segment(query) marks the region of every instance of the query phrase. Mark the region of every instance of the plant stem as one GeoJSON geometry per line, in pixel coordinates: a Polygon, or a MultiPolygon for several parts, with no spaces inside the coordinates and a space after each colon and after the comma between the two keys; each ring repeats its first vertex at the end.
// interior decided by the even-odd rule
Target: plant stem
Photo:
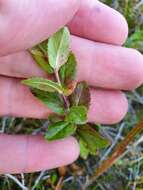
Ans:
{"type": "MultiPolygon", "coordinates": [[[[67,110],[69,110],[70,105],[67,97],[63,94],[62,95],[63,99],[65,103],[67,110]]],[[[58,71],[56,69],[55,71],[55,76],[58,83],[59,84],[62,86],[61,82],[58,71]]]]}
{"type": "Polygon", "coordinates": [[[17,178],[10,174],[5,174],[5,176],[9,178],[15,182],[22,190],[28,190],[28,188],[21,183],[17,178]]]}
{"type": "Polygon", "coordinates": [[[93,181],[97,181],[95,180],[99,177],[111,167],[123,154],[125,151],[128,145],[130,144],[137,134],[139,134],[143,129],[143,120],[141,120],[140,123],[137,124],[128,134],[115,148],[113,152],[109,157],[109,158],[106,159],[108,160],[103,161],[99,167],[96,171],[93,177],[91,177],[91,178],[85,186],[86,188],[91,185],[93,181]]]}

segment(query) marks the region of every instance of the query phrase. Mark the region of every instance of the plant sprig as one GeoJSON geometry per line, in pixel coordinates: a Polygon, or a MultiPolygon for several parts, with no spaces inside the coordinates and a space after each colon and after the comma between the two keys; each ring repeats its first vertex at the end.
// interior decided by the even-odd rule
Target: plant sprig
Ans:
{"type": "Polygon", "coordinates": [[[81,153],[81,157],[86,158],[90,154],[95,155],[98,149],[107,147],[109,145],[109,141],[100,134],[95,124],[88,123],[88,112],[90,105],[90,90],[88,85],[85,81],[81,82],[77,82],[76,79],[77,63],[76,58],[70,48],[70,33],[67,27],[64,27],[48,39],[30,50],[30,52],[38,65],[51,76],[51,80],[45,78],[35,77],[27,79],[22,81],[22,83],[30,88],[32,93],[50,109],[54,112],[48,118],[50,123],[47,130],[45,134],[45,140],[50,141],[60,139],[73,135],[78,139],[80,145],[81,153]]]}

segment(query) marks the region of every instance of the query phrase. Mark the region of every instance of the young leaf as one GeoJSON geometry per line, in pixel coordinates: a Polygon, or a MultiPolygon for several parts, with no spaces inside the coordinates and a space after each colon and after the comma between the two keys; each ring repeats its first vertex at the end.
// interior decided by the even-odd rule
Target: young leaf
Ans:
{"type": "Polygon", "coordinates": [[[73,106],[82,105],[86,106],[87,108],[88,109],[89,109],[90,103],[90,90],[86,82],[80,82],[76,87],[76,88],[74,92],[70,97],[70,101],[73,106]]]}
{"type": "Polygon", "coordinates": [[[71,107],[69,112],[67,116],[66,117],[66,121],[71,122],[69,123],[73,123],[79,125],[85,124],[87,121],[87,108],[84,106],[75,106],[71,107]]]}
{"type": "Polygon", "coordinates": [[[101,148],[99,149],[107,147],[109,145],[109,141],[103,137],[97,132],[93,129],[87,124],[79,127],[77,132],[80,137],[87,145],[90,152],[90,154],[91,154],[95,155],[97,150],[97,149],[101,148]]]}
{"type": "Polygon", "coordinates": [[[76,87],[77,83],[76,81],[73,81],[67,85],[64,89],[64,92],[65,96],[70,96],[74,91],[76,87]]]}
{"type": "Polygon", "coordinates": [[[64,115],[65,113],[64,101],[63,100],[57,92],[47,92],[36,89],[32,89],[32,93],[41,101],[50,109],[54,112],[61,115],[64,115]]]}
{"type": "Polygon", "coordinates": [[[33,48],[28,51],[30,52],[32,56],[34,55],[35,56],[44,57],[44,54],[37,48],[33,48]]]}
{"type": "Polygon", "coordinates": [[[84,143],[86,142],[82,140],[84,139],[80,138],[79,142],[80,148],[80,155],[83,159],[87,159],[87,158],[89,154],[89,150],[87,144],[88,143],[84,143]]]}
{"type": "Polygon", "coordinates": [[[77,127],[76,125],[72,124],[68,124],[67,127],[65,127],[62,131],[57,134],[53,140],[66,138],[67,137],[74,135],[76,131],[77,127]]]}
{"type": "Polygon", "coordinates": [[[75,81],[77,66],[76,59],[73,53],[71,53],[68,59],[68,60],[65,65],[62,66],[60,70],[60,75],[61,81],[63,85],[67,85],[73,81],[74,79],[75,81]]]}
{"type": "Polygon", "coordinates": [[[37,46],[43,53],[43,54],[47,56],[48,55],[47,50],[47,48],[48,40],[46,40],[44,41],[37,45],[37,46]]]}
{"type": "Polygon", "coordinates": [[[60,85],[57,83],[50,80],[38,77],[33,77],[35,78],[30,78],[22,81],[22,84],[29,86],[29,87],[38,89],[43,91],[50,92],[56,92],[56,91],[60,93],[61,94],[62,94],[64,90],[61,85],[60,85]]]}
{"type": "Polygon", "coordinates": [[[70,49],[69,45],[70,47],[70,35],[69,31],[67,27],[62,28],[59,32],[55,33],[52,37],[49,38],[48,45],[48,53],[49,63],[53,69],[58,71],[62,65],[63,65],[67,62],[69,55],[70,49]]]}
{"type": "Polygon", "coordinates": [[[46,58],[42,52],[37,48],[38,49],[33,49],[28,51],[31,53],[31,54],[36,63],[46,72],[49,74],[52,74],[54,72],[52,68],[49,64],[48,62],[48,58],[46,58]]]}
{"type": "Polygon", "coordinates": [[[76,126],[73,124],[68,124],[70,123],[63,121],[62,121],[52,124],[48,127],[48,131],[46,132],[45,139],[49,141],[60,139],[70,136],[74,134],[76,130],[76,126]]]}

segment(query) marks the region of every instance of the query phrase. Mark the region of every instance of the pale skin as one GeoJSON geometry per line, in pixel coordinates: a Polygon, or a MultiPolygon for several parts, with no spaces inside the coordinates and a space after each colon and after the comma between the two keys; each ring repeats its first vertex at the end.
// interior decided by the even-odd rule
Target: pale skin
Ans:
{"type": "MultiPolygon", "coordinates": [[[[7,115],[21,117],[46,118],[50,111],[30,93],[29,89],[20,83],[21,79],[32,76],[47,76],[36,64],[30,55],[25,50],[46,39],[60,28],[68,23],[70,29],[72,34],[71,47],[77,58],[78,62],[78,80],[86,80],[92,88],[91,91],[91,104],[88,116],[89,121],[104,124],[113,124],[118,122],[123,119],[127,112],[128,108],[128,103],[125,95],[121,90],[131,90],[136,88],[142,84],[143,80],[143,57],[140,53],[133,49],[122,48],[122,46],[126,39],[128,34],[128,27],[126,21],[119,13],[96,0],[62,0],[10,0],[0,0],[0,75],[0,116],[7,115]]],[[[0,134],[0,174],[7,173],[12,173],[31,172],[49,169],[68,164],[76,160],[79,155],[79,148],[76,140],[72,137],[59,141],[48,143],[40,136],[25,136],[27,135],[16,136],[6,135],[0,134]]]]}

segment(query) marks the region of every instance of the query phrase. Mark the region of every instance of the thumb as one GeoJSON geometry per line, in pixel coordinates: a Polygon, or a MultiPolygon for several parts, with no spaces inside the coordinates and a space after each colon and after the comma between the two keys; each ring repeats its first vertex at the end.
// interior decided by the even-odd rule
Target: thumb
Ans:
{"type": "Polygon", "coordinates": [[[27,49],[49,37],[51,34],[55,32],[71,20],[78,8],[79,4],[79,0],[42,0],[44,1],[38,0],[0,0],[0,7],[1,11],[0,20],[0,56],[22,50],[27,49]]]}

